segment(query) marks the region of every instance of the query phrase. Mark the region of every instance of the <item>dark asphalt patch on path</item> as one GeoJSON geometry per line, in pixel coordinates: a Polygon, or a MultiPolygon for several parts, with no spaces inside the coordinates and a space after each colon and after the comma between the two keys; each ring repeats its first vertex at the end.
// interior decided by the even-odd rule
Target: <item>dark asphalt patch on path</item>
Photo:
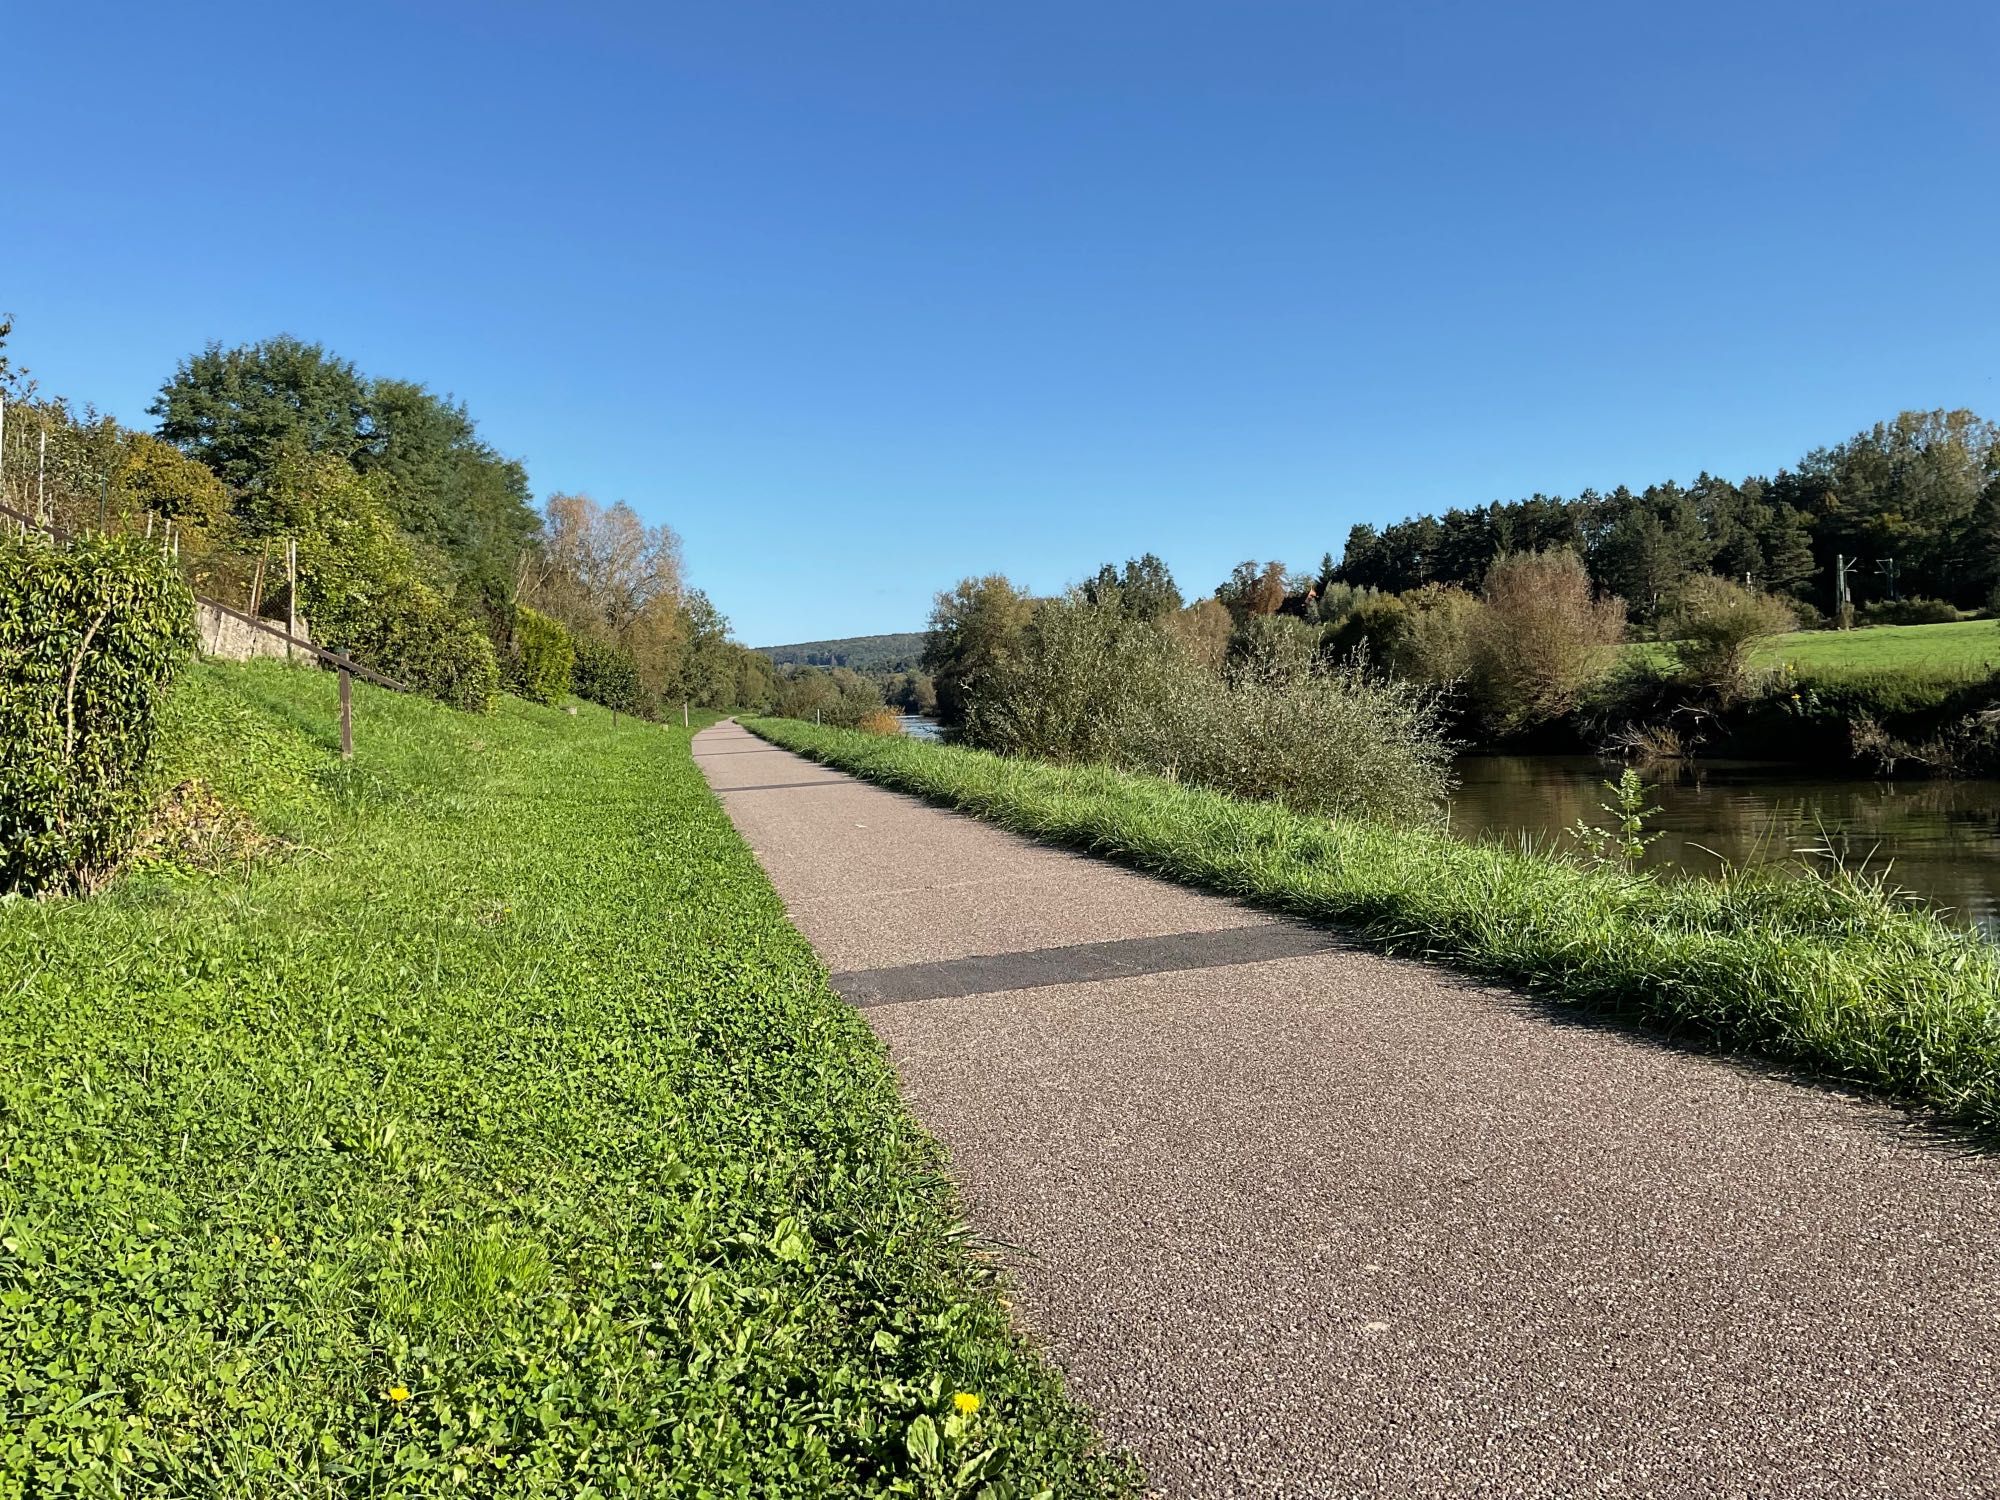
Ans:
{"type": "Polygon", "coordinates": [[[1159,973],[1239,965],[1326,951],[1337,945],[1328,933],[1287,923],[1053,947],[832,975],[833,987],[858,1006],[943,999],[1159,973]]]}
{"type": "MultiPolygon", "coordinates": [[[[1324,950],[1214,967],[1176,968],[870,1006],[913,1110],[952,1151],[952,1172],[975,1228],[1007,1252],[1021,1315],[1114,1440],[1137,1451],[1159,1493],[1185,1500],[1240,1496],[2000,1497],[2000,1166],[1912,1130],[1895,1111],[1603,1026],[1559,1026],[1515,994],[1333,943],[1324,950]]],[[[720,758],[755,745],[729,724],[696,739],[707,774],[830,969],[845,976],[919,970],[993,977],[1005,956],[1100,952],[1130,943],[1284,928],[1276,919],[853,782],[806,798],[733,797],[731,782],[824,781],[827,769],[771,749],[758,764],[720,758]]]]}

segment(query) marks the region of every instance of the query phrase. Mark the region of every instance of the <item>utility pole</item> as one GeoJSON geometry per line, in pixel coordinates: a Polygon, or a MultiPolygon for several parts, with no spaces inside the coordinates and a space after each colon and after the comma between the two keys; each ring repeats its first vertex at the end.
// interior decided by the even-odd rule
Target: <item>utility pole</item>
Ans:
{"type": "Polygon", "coordinates": [[[1886,578],[1888,597],[1892,600],[1899,600],[1901,596],[1898,586],[1899,563],[1895,557],[1889,557],[1878,561],[1878,571],[1886,578]]]}
{"type": "Polygon", "coordinates": [[[1852,604],[1848,581],[1848,569],[1858,563],[1858,557],[1850,559],[1836,552],[1836,617],[1839,628],[1849,628],[1852,623],[1852,604]]]}

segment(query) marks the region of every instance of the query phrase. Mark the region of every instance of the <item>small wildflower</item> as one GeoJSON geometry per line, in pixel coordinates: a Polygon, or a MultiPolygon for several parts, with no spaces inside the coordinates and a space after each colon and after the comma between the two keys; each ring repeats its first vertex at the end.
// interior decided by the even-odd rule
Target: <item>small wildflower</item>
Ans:
{"type": "Polygon", "coordinates": [[[399,1403],[408,1401],[411,1397],[411,1391],[405,1386],[398,1384],[390,1387],[384,1394],[389,1401],[399,1403]]]}
{"type": "Polygon", "coordinates": [[[953,1402],[954,1406],[959,1413],[968,1417],[974,1414],[980,1409],[981,1399],[978,1394],[966,1392],[959,1392],[954,1395],[953,1402]]]}

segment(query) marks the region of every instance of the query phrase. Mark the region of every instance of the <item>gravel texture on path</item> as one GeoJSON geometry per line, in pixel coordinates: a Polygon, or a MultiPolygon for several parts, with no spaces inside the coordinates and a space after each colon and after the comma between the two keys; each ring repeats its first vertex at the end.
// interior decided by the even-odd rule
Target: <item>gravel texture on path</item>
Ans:
{"type": "Polygon", "coordinates": [[[1138,1453],[1154,1493],[1189,1500],[1236,1496],[2000,1497],[2000,1163],[1912,1127],[1894,1110],[1559,1014],[1519,995],[1338,944],[1246,942],[1201,960],[1199,936],[1277,922],[1268,915],[1055,849],[831,772],[724,724],[696,737],[695,754],[804,931],[887,1044],[912,1109],[952,1152],[952,1173],[976,1230],[1005,1250],[1023,1324],[1046,1346],[1109,1439],[1138,1453]],[[1136,971],[1053,983],[1048,948],[1112,956],[1136,971]],[[1026,987],[1003,990],[998,955],[1015,955],[1026,987]]]}

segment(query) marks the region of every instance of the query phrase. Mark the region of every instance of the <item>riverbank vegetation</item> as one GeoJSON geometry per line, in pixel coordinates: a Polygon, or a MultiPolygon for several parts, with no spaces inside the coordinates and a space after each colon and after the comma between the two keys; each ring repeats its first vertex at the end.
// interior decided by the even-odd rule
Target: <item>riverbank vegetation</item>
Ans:
{"type": "Polygon", "coordinates": [[[2000,1134],[2000,949],[1876,883],[1836,870],[1830,877],[1798,879],[1767,872],[1734,872],[1719,880],[1658,881],[1630,870],[1614,854],[1627,829],[1606,842],[1614,857],[1595,861],[1458,841],[1429,826],[1306,815],[1286,807],[1096,765],[1067,765],[769,719],[751,723],[764,737],[829,765],[1039,837],[1312,920],[1326,921],[1387,952],[1447,962],[1477,976],[1520,984],[1554,1003],[1631,1018],[1698,1044],[1741,1051],[1931,1109],[1990,1137],[2000,1134]]]}
{"type": "Polygon", "coordinates": [[[1289,631],[1255,636],[1218,669],[1163,623],[1176,610],[1177,596],[1100,586],[1038,605],[1013,647],[984,666],[967,707],[960,734],[969,743],[1008,753],[1067,763],[1095,763],[1140,770],[1317,812],[1419,817],[1434,811],[1449,786],[1449,750],[1435,698],[1420,689],[1316,652],[1289,631]]]}
{"type": "Polygon", "coordinates": [[[91,900],[0,901],[0,1496],[288,1493],[356,1497],[675,1493],[1004,1497],[1109,1495],[1122,1483],[1045,1366],[1012,1333],[990,1277],[967,1255],[936,1150],[901,1107],[883,1051],[827,978],[691,762],[687,733],[584,708],[576,717],[510,697],[480,716],[358,684],[359,758],[343,764],[330,739],[335,681],[312,669],[194,666],[163,707],[156,770],[183,814],[118,881],[91,900]]]}

